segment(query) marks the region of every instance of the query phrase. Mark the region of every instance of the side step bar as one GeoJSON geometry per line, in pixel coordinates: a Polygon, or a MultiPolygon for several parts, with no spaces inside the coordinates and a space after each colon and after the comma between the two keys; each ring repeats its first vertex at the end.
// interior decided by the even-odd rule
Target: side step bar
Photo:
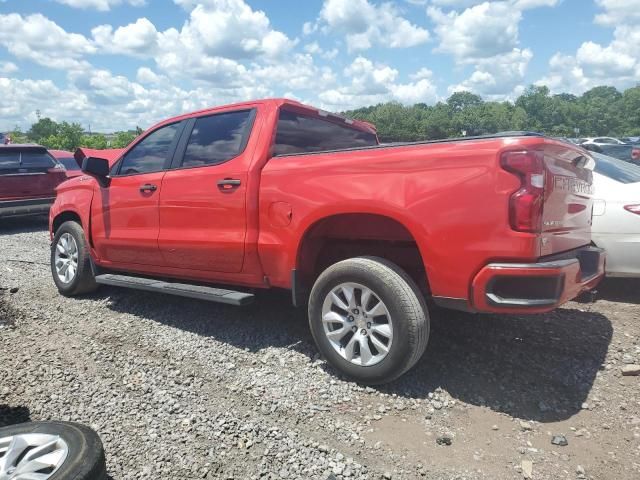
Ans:
{"type": "Polygon", "coordinates": [[[253,302],[254,298],[254,294],[205,286],[168,282],[145,278],[114,274],[102,274],[95,277],[96,282],[99,284],[136,289],[210,301],[240,306],[244,306],[253,302]]]}

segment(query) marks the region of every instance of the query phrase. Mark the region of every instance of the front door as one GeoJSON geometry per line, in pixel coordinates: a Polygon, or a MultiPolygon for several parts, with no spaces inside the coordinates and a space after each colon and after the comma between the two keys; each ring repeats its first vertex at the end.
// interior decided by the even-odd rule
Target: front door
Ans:
{"type": "Polygon", "coordinates": [[[158,246],[159,219],[158,204],[162,181],[178,140],[182,127],[182,123],[174,123],[157,129],[146,136],[128,151],[115,166],[110,183],[106,188],[98,186],[92,204],[92,234],[93,242],[99,258],[114,263],[151,265],[160,266],[164,265],[158,246]]]}
{"type": "Polygon", "coordinates": [[[255,117],[255,110],[248,109],[215,114],[190,120],[178,150],[172,169],[167,172],[163,180],[159,208],[160,222],[159,247],[167,265],[183,269],[236,273],[242,271],[247,225],[246,210],[247,172],[251,157],[247,144],[255,117]]]}

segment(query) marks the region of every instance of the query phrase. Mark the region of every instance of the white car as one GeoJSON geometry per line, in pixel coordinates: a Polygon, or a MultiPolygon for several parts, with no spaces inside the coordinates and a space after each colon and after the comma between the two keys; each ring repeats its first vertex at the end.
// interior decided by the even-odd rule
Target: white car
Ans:
{"type": "Polygon", "coordinates": [[[618,139],[611,137],[593,137],[591,138],[580,138],[578,142],[580,144],[611,145],[626,145],[626,143],[618,139]]]}
{"type": "Polygon", "coordinates": [[[640,166],[608,156],[596,153],[591,153],[596,162],[594,174],[595,199],[593,213],[592,240],[595,245],[606,250],[607,255],[606,266],[606,275],[612,277],[640,277],[640,166]]]}

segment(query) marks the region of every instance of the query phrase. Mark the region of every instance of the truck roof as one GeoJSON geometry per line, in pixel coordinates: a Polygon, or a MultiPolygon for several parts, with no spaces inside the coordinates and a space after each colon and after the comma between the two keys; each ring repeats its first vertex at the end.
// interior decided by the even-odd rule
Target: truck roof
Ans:
{"type": "Polygon", "coordinates": [[[332,117],[346,122],[360,129],[368,131],[375,134],[376,130],[375,126],[369,122],[358,120],[348,118],[336,113],[326,111],[310,105],[304,104],[296,100],[285,98],[267,98],[262,99],[240,102],[215,106],[178,115],[154,124],[151,128],[164,124],[171,123],[195,116],[199,116],[210,113],[212,114],[220,110],[234,109],[239,108],[253,106],[257,104],[270,105],[276,108],[287,105],[297,108],[306,110],[324,117],[332,117]]]}

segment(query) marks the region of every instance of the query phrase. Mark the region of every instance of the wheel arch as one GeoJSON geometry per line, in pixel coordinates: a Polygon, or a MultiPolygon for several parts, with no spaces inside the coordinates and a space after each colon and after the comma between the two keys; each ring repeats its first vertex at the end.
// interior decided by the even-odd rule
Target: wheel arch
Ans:
{"type": "Polygon", "coordinates": [[[295,305],[303,305],[314,282],[321,272],[330,265],[344,259],[366,255],[375,256],[387,259],[407,271],[425,293],[429,291],[429,282],[426,269],[425,256],[415,234],[407,223],[400,220],[394,215],[369,211],[348,211],[326,215],[313,220],[303,232],[298,243],[295,259],[295,266],[292,276],[292,288],[295,305]]]}
{"type": "Polygon", "coordinates": [[[74,221],[84,228],[82,220],[79,214],[72,210],[66,210],[59,213],[53,218],[52,223],[52,234],[56,235],[55,234],[61,225],[67,221],[74,221]]]}

